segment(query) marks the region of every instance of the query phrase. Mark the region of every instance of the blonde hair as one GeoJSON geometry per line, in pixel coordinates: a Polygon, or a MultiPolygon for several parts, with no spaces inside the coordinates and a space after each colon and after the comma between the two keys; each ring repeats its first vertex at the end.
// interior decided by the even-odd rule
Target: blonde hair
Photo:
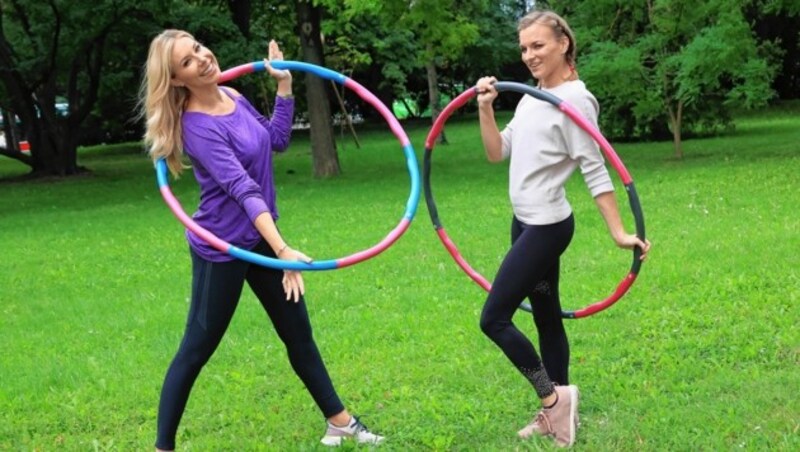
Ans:
{"type": "Polygon", "coordinates": [[[189,94],[186,88],[171,85],[173,71],[171,66],[173,46],[176,40],[185,37],[194,39],[192,35],[185,31],[169,29],[159,34],[151,42],[140,89],[140,116],[146,118],[146,126],[144,141],[148,153],[154,161],[164,158],[171,173],[177,178],[185,167],[182,161],[183,150],[181,120],[184,106],[189,94]]]}
{"type": "Polygon", "coordinates": [[[567,38],[569,42],[568,48],[565,54],[565,58],[570,68],[575,68],[577,47],[574,34],[564,18],[551,11],[541,10],[533,10],[521,18],[518,23],[517,32],[521,31],[536,23],[549,26],[557,39],[567,38]]]}

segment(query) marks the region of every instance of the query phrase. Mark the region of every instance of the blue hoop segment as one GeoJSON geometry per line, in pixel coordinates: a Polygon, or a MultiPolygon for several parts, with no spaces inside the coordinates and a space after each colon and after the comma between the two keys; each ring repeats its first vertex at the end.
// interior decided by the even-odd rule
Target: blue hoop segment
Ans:
{"type": "MultiPolygon", "coordinates": [[[[183,225],[215,248],[236,258],[267,267],[288,270],[315,271],[343,268],[360,262],[375,256],[391,246],[408,228],[415,215],[420,195],[420,177],[415,152],[405,132],[389,109],[375,96],[359,83],[335,71],[308,63],[295,61],[271,61],[271,67],[280,70],[294,70],[311,73],[324,79],[331,80],[355,92],[358,96],[378,110],[400,142],[406,159],[406,164],[411,180],[410,192],[403,216],[397,226],[378,243],[369,248],[338,259],[320,260],[309,263],[271,258],[266,256],[242,249],[220,239],[212,233],[198,225],[191,217],[186,214],[179,202],[172,193],[168,184],[167,166],[164,159],[159,159],[155,165],[158,186],[163,198],[173,213],[183,225]]],[[[249,73],[266,71],[265,61],[256,61],[231,68],[220,74],[219,84],[249,73]]]]}
{"type": "MultiPolygon", "coordinates": [[[[607,159],[616,170],[624,184],[636,225],[636,234],[640,239],[645,240],[645,228],[643,212],[631,176],[618,156],[605,137],[573,107],[554,95],[521,83],[511,82],[497,82],[494,86],[498,92],[505,91],[513,91],[528,95],[551,104],[566,115],[585,131],[597,142],[607,159]]],[[[433,225],[440,240],[456,262],[468,276],[487,291],[491,290],[491,283],[468,264],[446,232],[439,218],[438,209],[434,200],[430,182],[431,164],[431,156],[435,142],[445,123],[452,113],[477,95],[476,87],[472,87],[453,99],[442,111],[433,125],[426,140],[423,174],[426,203],[433,225]]],[[[562,311],[562,317],[573,319],[586,317],[606,309],[618,301],[628,290],[637,278],[642,263],[640,259],[641,250],[636,247],[633,251],[633,261],[629,272],[618,285],[612,294],[606,298],[575,311],[562,311]]],[[[530,312],[531,308],[527,302],[523,302],[518,308],[530,312]]]]}

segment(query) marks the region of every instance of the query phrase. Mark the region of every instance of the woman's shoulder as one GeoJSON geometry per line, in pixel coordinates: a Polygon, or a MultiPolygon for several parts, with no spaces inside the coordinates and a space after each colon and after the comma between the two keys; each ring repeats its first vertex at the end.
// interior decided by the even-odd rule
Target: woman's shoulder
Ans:
{"type": "Polygon", "coordinates": [[[231,87],[225,86],[220,86],[224,93],[225,92],[230,95],[230,97],[234,99],[238,99],[243,97],[238,91],[231,87]]]}
{"type": "Polygon", "coordinates": [[[574,98],[594,98],[594,96],[582,80],[578,79],[565,82],[558,86],[552,89],[553,94],[563,98],[571,97],[574,98]]]}
{"type": "Polygon", "coordinates": [[[583,110],[590,108],[596,112],[599,110],[599,105],[597,100],[582,80],[574,80],[563,83],[553,90],[555,95],[572,105],[580,108],[583,110]]]}

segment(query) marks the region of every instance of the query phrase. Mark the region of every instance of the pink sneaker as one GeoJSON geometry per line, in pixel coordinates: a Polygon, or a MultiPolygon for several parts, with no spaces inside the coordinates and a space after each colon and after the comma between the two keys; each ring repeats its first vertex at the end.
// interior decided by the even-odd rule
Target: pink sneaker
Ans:
{"type": "Polygon", "coordinates": [[[553,436],[557,445],[561,447],[571,447],[575,441],[578,423],[578,413],[579,393],[577,387],[573,385],[567,386],[556,386],[555,389],[558,395],[558,400],[553,407],[542,409],[530,423],[517,433],[522,438],[528,438],[535,434],[543,436],[553,436]]]}
{"type": "Polygon", "coordinates": [[[517,433],[520,438],[527,439],[534,435],[545,436],[550,435],[551,427],[549,421],[545,415],[543,410],[540,410],[536,415],[533,420],[517,433]]]}

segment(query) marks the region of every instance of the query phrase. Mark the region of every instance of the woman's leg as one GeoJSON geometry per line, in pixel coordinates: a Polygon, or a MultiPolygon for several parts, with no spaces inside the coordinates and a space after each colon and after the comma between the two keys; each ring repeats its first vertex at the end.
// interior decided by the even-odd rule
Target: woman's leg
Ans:
{"type": "MultiPolygon", "coordinates": [[[[542,362],[551,380],[557,384],[564,385],[569,385],[568,369],[570,353],[568,340],[561,315],[562,310],[560,302],[559,291],[560,258],[557,258],[553,265],[548,269],[541,280],[535,283],[533,290],[528,296],[532,309],[532,313],[538,334],[539,346],[542,362]]],[[[574,233],[574,217],[570,216],[563,224],[564,229],[562,239],[566,239],[564,251],[569,244],[574,233]]],[[[513,244],[522,233],[526,226],[514,218],[511,234],[513,244]]]]}
{"type": "MultiPolygon", "coordinates": [[[[346,439],[351,439],[360,444],[380,444],[385,438],[373,433],[354,416],[350,415],[338,397],[313,337],[310,321],[303,296],[297,303],[287,299],[282,283],[283,271],[254,266],[248,271],[247,280],[270,318],[278,335],[285,345],[291,365],[306,387],[327,420],[327,429],[320,442],[328,446],[338,446],[346,439]]],[[[257,248],[258,252],[274,257],[272,250],[262,242],[257,248]]]]}
{"type": "MultiPolygon", "coordinates": [[[[312,334],[312,330],[304,298],[297,302],[286,300],[286,294],[282,286],[283,271],[253,265],[250,268],[245,278],[269,316],[278,335],[285,345],[290,362],[295,372],[303,382],[325,417],[330,418],[345,411],[344,406],[337,395],[312,334]]],[[[257,252],[272,256],[275,254],[262,242],[257,248],[257,252]]]]}
{"type": "Polygon", "coordinates": [[[551,380],[559,385],[569,385],[569,376],[568,372],[570,355],[569,343],[561,314],[562,310],[559,295],[559,274],[560,266],[558,260],[555,265],[547,272],[543,280],[539,281],[530,297],[534,321],[538,332],[539,348],[543,364],[551,380]]]}
{"type": "Polygon", "coordinates": [[[558,224],[539,226],[524,226],[512,246],[501,265],[483,309],[481,320],[481,328],[485,334],[497,344],[515,366],[530,382],[542,400],[554,393],[554,386],[532,344],[525,335],[520,332],[512,322],[512,318],[520,303],[530,294],[534,292],[537,283],[544,279],[568,244],[572,234],[572,217],[558,224]]]}
{"type": "Polygon", "coordinates": [[[219,344],[228,326],[237,306],[243,285],[248,263],[237,261],[217,263],[206,261],[191,251],[193,276],[191,302],[184,335],[178,351],[169,367],[162,389],[158,417],[158,430],[156,448],[164,450],[172,450],[175,446],[175,436],[192,387],[198,375],[219,344]]]}

